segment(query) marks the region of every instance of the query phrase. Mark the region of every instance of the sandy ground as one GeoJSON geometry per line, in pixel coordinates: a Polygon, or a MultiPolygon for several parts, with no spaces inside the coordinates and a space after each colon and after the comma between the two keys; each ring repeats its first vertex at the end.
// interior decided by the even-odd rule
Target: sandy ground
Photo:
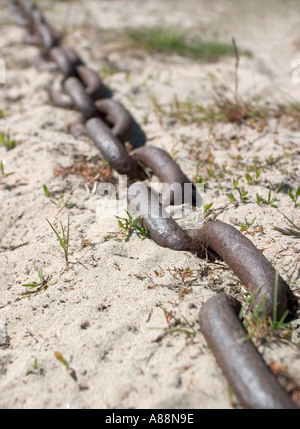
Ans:
{"type": "MultiPolygon", "coordinates": [[[[32,65],[38,49],[22,44],[23,30],[13,23],[11,13],[1,4],[0,27],[0,56],[7,64],[7,83],[0,87],[0,109],[7,113],[0,121],[0,131],[9,131],[17,146],[9,151],[0,145],[0,160],[5,161],[5,173],[15,173],[0,179],[0,226],[0,292],[0,408],[239,408],[237,400],[228,393],[228,384],[206,344],[198,323],[198,314],[202,304],[214,294],[225,291],[239,297],[245,297],[245,289],[226,265],[208,263],[191,254],[161,248],[148,239],[142,240],[135,234],[127,241],[111,231],[119,231],[116,217],[102,219],[96,214],[102,199],[94,190],[101,179],[71,174],[65,177],[55,174],[56,167],[70,167],[79,161],[91,167],[101,161],[101,155],[88,138],[74,139],[67,129],[77,113],[53,107],[49,100],[49,86],[59,76],[54,64],[47,64],[39,71],[32,65]],[[66,271],[63,252],[46,219],[58,228],[60,220],[65,227],[70,214],[70,267],[66,271]],[[171,311],[182,321],[187,320],[195,336],[180,332],[170,335],[164,310],[171,311]],[[49,277],[49,287],[39,293],[24,297],[25,284],[39,281],[38,270],[41,266],[45,277],[49,277]],[[191,275],[183,280],[180,271],[189,268],[191,275]],[[58,351],[68,363],[68,369],[55,355],[58,351]],[[46,197],[43,184],[50,190],[51,198],[46,197]],[[74,207],[67,209],[65,202],[76,203],[74,207]]],[[[113,36],[124,27],[163,24],[176,26],[229,43],[234,36],[240,48],[250,50],[252,57],[242,56],[239,68],[239,94],[244,97],[259,95],[271,105],[300,100],[300,85],[292,82],[292,61],[300,56],[299,1],[230,1],[162,0],[40,2],[50,20],[59,31],[65,31],[67,44],[74,47],[89,65],[100,72],[108,68],[116,71],[105,76],[105,83],[114,91],[114,97],[126,106],[143,129],[148,142],[173,153],[185,173],[192,179],[196,173],[207,174],[208,154],[214,159],[214,170],[220,171],[224,162],[232,173],[219,180],[209,176],[205,203],[213,202],[213,216],[239,228],[244,221],[256,218],[248,236],[272,263],[299,298],[299,238],[285,236],[274,230],[274,226],[289,227],[284,215],[299,225],[299,210],[287,194],[288,187],[294,194],[300,183],[300,129],[274,120],[267,122],[264,127],[216,123],[212,127],[205,123],[185,125],[173,119],[157,115],[151,97],[167,109],[176,95],[182,102],[189,97],[200,103],[212,103],[212,73],[228,95],[234,88],[234,58],[228,57],[217,63],[206,63],[178,56],[150,55],[134,49],[125,49],[113,36]],[[230,204],[225,194],[232,190],[233,176],[248,190],[249,204],[230,204]],[[274,206],[256,204],[256,193],[266,198],[282,181],[285,185],[274,206]],[[246,166],[256,162],[262,166],[259,180],[249,184],[245,181],[246,166]]],[[[282,343],[272,339],[259,347],[268,364],[282,364],[295,390],[300,387],[299,348],[289,340],[282,343]]]]}

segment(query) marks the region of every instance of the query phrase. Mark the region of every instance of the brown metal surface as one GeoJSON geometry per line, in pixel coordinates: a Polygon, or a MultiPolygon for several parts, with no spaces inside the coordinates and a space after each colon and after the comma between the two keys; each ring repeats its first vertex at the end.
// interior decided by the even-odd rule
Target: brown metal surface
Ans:
{"type": "Polygon", "coordinates": [[[128,197],[129,207],[132,213],[140,215],[142,223],[148,230],[151,238],[160,246],[169,248],[173,250],[184,250],[189,251],[192,246],[192,240],[186,232],[172,219],[159,202],[153,192],[144,183],[135,183],[130,186],[128,190],[128,197]]]}
{"type": "Polygon", "coordinates": [[[211,298],[202,306],[199,317],[201,331],[204,335],[206,340],[218,363],[225,375],[231,387],[244,408],[261,409],[296,409],[298,408],[283,389],[258,352],[251,340],[247,339],[247,332],[242,325],[238,317],[240,309],[240,305],[237,300],[225,294],[221,294],[211,298]]]}
{"type": "Polygon", "coordinates": [[[56,87],[55,82],[50,88],[49,94],[53,105],[66,109],[72,109],[74,108],[74,104],[71,98],[63,91],[59,88],[56,87]]]}
{"type": "Polygon", "coordinates": [[[160,246],[179,251],[188,251],[198,255],[198,257],[214,260],[215,256],[204,247],[192,239],[187,232],[180,227],[163,207],[154,191],[148,187],[143,183],[133,183],[128,190],[128,199],[129,207],[133,214],[136,214],[140,216],[142,225],[146,227],[149,232],[150,237],[160,246]]]}
{"type": "Polygon", "coordinates": [[[122,104],[112,99],[103,99],[95,102],[97,108],[104,116],[106,121],[112,124],[111,132],[117,137],[119,141],[123,143],[131,139],[134,127],[134,123],[130,113],[126,110],[122,104]]]}
{"type": "Polygon", "coordinates": [[[108,126],[99,118],[92,118],[86,122],[86,127],[90,136],[101,152],[103,156],[108,162],[119,174],[126,175],[131,179],[144,179],[145,177],[144,173],[140,166],[130,156],[124,146],[112,133],[108,126]]]}
{"type": "Polygon", "coordinates": [[[60,38],[58,34],[54,28],[46,21],[42,13],[35,6],[29,7],[31,11],[30,16],[31,16],[34,28],[40,37],[43,45],[46,50],[49,50],[60,43],[60,38]]]}
{"type": "Polygon", "coordinates": [[[77,109],[81,112],[86,119],[88,119],[99,116],[99,112],[96,107],[91,97],[86,93],[85,88],[81,81],[75,77],[71,77],[66,79],[64,83],[64,88],[65,92],[69,95],[77,109]]]}
{"type": "Polygon", "coordinates": [[[76,52],[69,48],[59,45],[61,46],[56,46],[49,50],[49,54],[50,58],[56,63],[59,69],[65,78],[72,77],[78,77],[77,68],[82,62],[80,58],[76,53],[76,52]]]}
{"type": "Polygon", "coordinates": [[[211,221],[206,223],[202,228],[189,231],[189,235],[198,243],[216,252],[230,267],[245,286],[252,292],[258,290],[255,296],[255,300],[259,304],[263,298],[266,300],[265,307],[267,314],[273,317],[274,307],[274,301],[277,302],[276,311],[279,320],[287,308],[287,285],[279,275],[278,279],[277,298],[274,297],[276,270],[272,265],[248,238],[232,226],[222,222],[215,222],[211,221]]]}
{"type": "MultiPolygon", "coordinates": [[[[131,156],[139,163],[150,168],[154,175],[158,177],[161,183],[168,185],[161,202],[164,206],[172,205],[176,202],[181,205],[184,201],[184,184],[192,183],[182,171],[179,166],[167,152],[162,149],[152,146],[145,146],[140,148],[136,149],[131,152],[131,156]],[[176,201],[176,196],[178,196],[176,201]]],[[[191,188],[192,192],[190,204],[195,203],[196,198],[195,194],[196,190],[193,184],[191,188]]],[[[186,195],[186,200],[188,199],[186,195]]]]}
{"type": "MultiPolygon", "coordinates": [[[[63,89],[52,87],[50,93],[55,104],[65,108],[78,109],[81,113],[79,121],[71,126],[74,133],[80,133],[80,129],[85,129],[110,165],[120,174],[127,175],[130,179],[141,180],[147,177],[141,165],[147,166],[164,183],[171,185],[178,184],[180,189],[191,182],[172,158],[162,149],[146,146],[128,153],[123,143],[131,138],[134,122],[129,112],[119,103],[113,100],[105,99],[97,100],[104,96],[104,87],[98,73],[88,68],[82,61],[76,52],[60,44],[60,36],[46,20],[35,4],[27,0],[11,0],[13,10],[19,7],[21,19],[29,33],[28,42],[42,45],[41,57],[47,56],[56,62],[63,75],[63,89]]],[[[128,201],[133,213],[141,214],[141,221],[148,230],[151,238],[159,245],[169,249],[192,252],[203,258],[214,259],[216,254],[224,260],[248,289],[253,292],[260,288],[256,296],[257,303],[265,296],[267,313],[274,317],[274,308],[278,319],[284,312],[287,304],[287,286],[281,277],[278,277],[277,298],[274,291],[276,270],[256,247],[242,234],[233,227],[222,222],[209,222],[197,230],[184,231],[167,213],[158,199],[157,195],[142,183],[134,183],[128,189],[128,201]]],[[[239,308],[237,301],[227,296],[222,295],[214,297],[203,305],[200,315],[200,327],[207,341],[229,382],[243,406],[247,408],[296,408],[270,372],[252,343],[242,341],[247,334],[236,314],[239,308]]],[[[171,192],[171,200],[175,196],[171,192]]]]}
{"type": "Polygon", "coordinates": [[[86,86],[85,90],[86,94],[90,96],[93,100],[95,100],[102,97],[105,92],[105,88],[99,76],[99,74],[90,68],[84,65],[79,65],[76,70],[80,79],[85,85],[86,86]]]}

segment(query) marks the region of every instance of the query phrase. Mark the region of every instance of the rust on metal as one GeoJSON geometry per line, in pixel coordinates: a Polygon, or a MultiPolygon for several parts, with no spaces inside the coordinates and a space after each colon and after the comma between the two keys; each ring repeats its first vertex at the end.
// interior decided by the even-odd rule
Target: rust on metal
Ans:
{"type": "Polygon", "coordinates": [[[252,292],[256,292],[255,299],[258,304],[265,299],[265,310],[272,318],[274,314],[274,303],[276,303],[276,315],[279,320],[284,313],[287,306],[287,286],[282,278],[278,275],[277,296],[275,296],[275,292],[276,270],[272,265],[248,238],[231,225],[217,221],[209,221],[202,228],[198,229],[189,230],[189,234],[195,241],[217,253],[230,267],[245,286],[252,292]]]}
{"type": "Polygon", "coordinates": [[[81,112],[86,119],[88,119],[99,116],[99,112],[96,107],[91,97],[86,93],[85,88],[82,82],[78,78],[74,77],[69,77],[71,78],[66,79],[63,85],[65,92],[69,95],[77,109],[81,112]]]}
{"type": "Polygon", "coordinates": [[[74,104],[72,100],[62,89],[57,87],[55,83],[54,82],[50,88],[49,94],[52,102],[55,106],[60,107],[66,109],[72,109],[74,108],[74,104]]]}
{"type": "Polygon", "coordinates": [[[140,221],[147,229],[151,238],[159,245],[177,251],[188,251],[197,254],[198,257],[202,258],[215,259],[214,255],[209,252],[201,245],[193,240],[186,231],[181,228],[163,207],[154,191],[142,183],[137,182],[131,185],[128,190],[128,199],[129,207],[133,214],[140,216],[140,221]]]}
{"type": "Polygon", "coordinates": [[[44,47],[47,50],[49,50],[60,43],[60,38],[58,34],[54,28],[47,22],[41,12],[34,6],[33,6],[31,10],[31,16],[34,28],[40,37],[44,47]]]}
{"type": "Polygon", "coordinates": [[[77,73],[82,83],[86,86],[85,90],[87,95],[88,95],[94,100],[95,100],[102,97],[103,96],[105,92],[105,88],[101,79],[100,78],[98,73],[90,68],[84,65],[78,65],[77,69],[77,73]]]}
{"type": "Polygon", "coordinates": [[[112,127],[111,130],[114,135],[123,143],[127,141],[131,138],[134,128],[134,122],[132,117],[128,111],[122,104],[112,99],[103,99],[101,100],[96,100],[95,104],[100,113],[104,116],[105,121],[111,123],[112,127]]]}
{"type": "Polygon", "coordinates": [[[91,118],[86,123],[86,127],[90,136],[104,157],[108,162],[119,174],[126,175],[132,179],[144,179],[145,175],[142,169],[134,159],[130,156],[125,147],[112,133],[108,126],[99,118],[91,118]]]}
{"type": "Polygon", "coordinates": [[[251,340],[247,338],[248,333],[244,328],[238,316],[241,307],[238,301],[234,298],[224,294],[211,297],[201,308],[199,318],[201,330],[218,363],[225,375],[230,385],[244,408],[255,409],[298,409],[297,405],[290,399],[264,361],[251,340]]]}
{"type": "MultiPolygon", "coordinates": [[[[59,34],[46,20],[35,4],[28,0],[11,1],[13,11],[17,7],[20,11],[20,22],[28,31],[27,42],[42,45],[41,59],[47,57],[55,61],[64,77],[61,88],[51,87],[50,92],[51,97],[56,105],[70,109],[78,109],[81,113],[78,121],[71,126],[72,132],[80,133],[80,129],[85,129],[108,162],[119,174],[123,174],[134,180],[144,180],[146,176],[143,166],[150,168],[160,181],[169,185],[171,190],[171,201],[175,202],[173,185],[178,184],[181,190],[192,183],[178,165],[166,152],[158,148],[149,146],[140,148],[128,153],[123,143],[131,138],[134,122],[129,112],[119,103],[114,100],[102,99],[105,89],[98,73],[87,67],[75,51],[61,44],[59,34]]],[[[223,259],[247,288],[255,294],[255,299],[259,304],[264,298],[267,314],[279,318],[284,314],[287,304],[287,286],[283,279],[277,274],[275,269],[250,240],[233,227],[222,222],[208,222],[198,229],[185,231],[169,215],[164,208],[168,201],[159,201],[159,197],[143,183],[134,183],[128,189],[128,204],[133,213],[141,216],[140,220],[148,230],[151,238],[160,246],[174,250],[192,252],[202,258],[214,259],[216,255],[223,259]]],[[[212,298],[203,305],[200,314],[200,323],[201,329],[220,366],[241,403],[246,408],[297,408],[277,382],[251,341],[244,341],[247,334],[237,315],[240,308],[239,303],[230,296],[220,295],[212,298]]]]}
{"type": "Polygon", "coordinates": [[[49,55],[52,60],[56,63],[59,69],[65,78],[72,77],[77,77],[78,75],[77,71],[77,67],[82,64],[82,61],[75,51],[65,46],[60,45],[54,47],[49,51],[49,55]]]}
{"type": "Polygon", "coordinates": [[[131,154],[136,161],[150,168],[154,175],[158,177],[161,183],[167,184],[169,188],[169,192],[164,193],[165,197],[163,197],[161,201],[164,206],[173,205],[176,199],[176,196],[180,197],[177,203],[181,205],[184,201],[184,184],[192,184],[190,191],[192,191],[190,204],[194,204],[196,200],[196,189],[192,183],[182,171],[179,166],[167,152],[157,147],[151,146],[144,146],[132,151],[131,154]]]}

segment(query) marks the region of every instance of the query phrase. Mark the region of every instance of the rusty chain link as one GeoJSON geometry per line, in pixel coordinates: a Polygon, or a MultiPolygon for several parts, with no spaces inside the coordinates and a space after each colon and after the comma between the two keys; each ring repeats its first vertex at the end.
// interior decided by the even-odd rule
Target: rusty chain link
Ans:
{"type": "MultiPolygon", "coordinates": [[[[61,38],[54,28],[50,25],[36,5],[27,0],[6,0],[14,15],[18,15],[16,22],[26,28],[25,42],[33,44],[39,44],[43,58],[54,61],[63,76],[59,88],[52,87],[49,92],[53,103],[59,107],[78,110],[81,114],[76,124],[81,124],[112,168],[120,174],[126,174],[130,179],[143,180],[148,176],[143,167],[147,166],[161,181],[171,186],[170,203],[174,203],[173,184],[180,184],[183,193],[184,185],[192,183],[176,163],[164,150],[149,146],[139,148],[128,152],[124,144],[131,137],[134,127],[134,120],[124,106],[112,99],[105,98],[105,88],[98,73],[86,66],[77,53],[72,49],[61,44],[61,38]]],[[[165,202],[153,197],[152,190],[140,182],[135,182],[128,188],[128,204],[134,213],[136,208],[131,204],[139,195],[141,221],[148,229],[150,237],[159,245],[174,250],[191,252],[202,258],[213,260],[217,257],[223,259],[247,288],[253,292],[259,290],[255,297],[257,303],[266,300],[266,313],[272,317],[275,303],[277,316],[279,320],[286,310],[288,286],[279,275],[275,296],[275,286],[276,270],[248,238],[228,224],[217,221],[208,221],[200,229],[184,230],[165,211],[165,202]]],[[[213,297],[203,305],[199,315],[201,331],[240,402],[246,408],[297,408],[278,382],[258,352],[251,340],[245,341],[246,332],[238,316],[240,304],[236,298],[222,294],[213,297]]],[[[193,198],[196,191],[193,186],[193,198]]]]}

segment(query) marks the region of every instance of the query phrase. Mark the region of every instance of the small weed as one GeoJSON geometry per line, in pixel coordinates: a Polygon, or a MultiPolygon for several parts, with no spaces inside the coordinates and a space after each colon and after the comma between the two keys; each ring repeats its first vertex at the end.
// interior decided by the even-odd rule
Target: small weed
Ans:
{"type": "Polygon", "coordinates": [[[33,374],[38,375],[42,375],[44,374],[44,370],[38,366],[37,359],[38,358],[35,358],[31,368],[28,369],[26,373],[26,375],[33,374]]]}
{"type": "Polygon", "coordinates": [[[50,196],[50,192],[47,186],[44,184],[43,187],[45,194],[49,199],[50,196]]]}
{"type": "Polygon", "coordinates": [[[60,209],[59,212],[63,210],[64,206],[65,207],[69,209],[73,208],[77,206],[77,203],[70,201],[70,199],[69,199],[65,201],[61,196],[58,200],[53,200],[55,199],[51,198],[51,193],[47,186],[44,183],[43,188],[44,192],[47,198],[49,198],[52,203],[57,207],[60,209]]]}
{"type": "Polygon", "coordinates": [[[258,306],[255,301],[255,297],[261,288],[260,287],[250,294],[243,305],[239,316],[248,332],[250,338],[253,338],[256,342],[261,338],[270,337],[276,337],[287,340],[291,337],[291,324],[286,322],[285,321],[289,312],[287,309],[279,321],[277,319],[278,284],[278,272],[276,272],[274,288],[274,298],[273,313],[272,317],[267,315],[266,310],[266,299],[262,299],[258,306]]]}
{"type": "Polygon", "coordinates": [[[179,151],[180,150],[173,150],[170,154],[170,156],[174,159],[172,160],[176,161],[176,156],[178,155],[179,151]]]}
{"type": "Polygon", "coordinates": [[[34,371],[36,368],[37,370],[38,365],[37,364],[37,359],[35,358],[33,366],[34,371]]]}
{"type": "Polygon", "coordinates": [[[300,203],[298,203],[298,199],[300,198],[300,186],[299,186],[296,191],[294,195],[290,190],[289,188],[288,191],[288,195],[292,200],[294,202],[294,206],[297,208],[300,208],[300,203]]]}
{"type": "Polygon", "coordinates": [[[277,197],[275,194],[272,198],[271,192],[270,190],[268,194],[268,198],[267,200],[259,195],[257,192],[256,197],[256,201],[257,205],[261,206],[264,205],[268,205],[272,207],[273,207],[277,198],[277,197]]]}
{"type": "Polygon", "coordinates": [[[134,218],[129,209],[126,209],[125,211],[128,217],[124,218],[118,216],[114,216],[118,221],[119,228],[121,233],[125,239],[125,241],[128,241],[133,232],[136,231],[138,235],[141,239],[144,239],[149,238],[149,234],[148,230],[139,224],[140,220],[140,216],[135,217],[134,218]]]}
{"type": "Polygon", "coordinates": [[[232,174],[231,170],[229,170],[226,162],[222,164],[222,169],[225,174],[232,175],[232,174]]]}
{"type": "Polygon", "coordinates": [[[293,228],[286,228],[274,227],[274,231],[275,230],[283,234],[283,235],[292,236],[296,238],[300,238],[300,226],[298,226],[286,216],[284,214],[284,216],[288,222],[293,228]]]}
{"type": "Polygon", "coordinates": [[[205,204],[204,207],[204,218],[206,218],[212,214],[213,213],[213,209],[211,207],[213,206],[213,202],[212,202],[208,204],[205,204]]]}
{"type": "Polygon", "coordinates": [[[5,161],[1,161],[0,164],[0,173],[2,178],[8,177],[9,176],[15,174],[14,172],[6,173],[5,172],[5,161]]]}
{"type": "Polygon", "coordinates": [[[167,115],[167,112],[162,107],[159,103],[157,99],[154,95],[148,97],[149,99],[152,103],[154,108],[154,112],[158,119],[160,124],[162,124],[162,117],[167,115]]]}
{"type": "Polygon", "coordinates": [[[195,337],[197,333],[193,326],[183,315],[181,320],[175,316],[173,311],[168,311],[163,307],[159,307],[163,310],[166,320],[168,326],[164,329],[164,335],[171,335],[175,333],[181,333],[186,335],[189,337],[195,337]]]}
{"type": "Polygon", "coordinates": [[[61,221],[60,221],[62,233],[62,237],[53,226],[48,219],[46,219],[51,228],[54,232],[57,237],[62,248],[63,249],[67,268],[69,267],[69,257],[68,259],[69,253],[69,215],[68,218],[67,230],[65,233],[65,230],[61,221]]]}
{"type": "Polygon", "coordinates": [[[70,375],[73,379],[75,381],[77,381],[77,378],[75,370],[71,368],[69,362],[63,357],[62,353],[58,352],[55,352],[54,355],[59,362],[65,367],[70,375]]]}
{"type": "Polygon", "coordinates": [[[247,231],[254,223],[256,219],[256,217],[254,218],[249,222],[245,216],[244,221],[246,222],[240,226],[242,231],[247,231]]]}
{"type": "Polygon", "coordinates": [[[143,125],[147,125],[149,121],[149,114],[144,114],[142,117],[142,121],[143,125]]]}
{"type": "Polygon", "coordinates": [[[10,132],[9,130],[5,132],[0,132],[0,146],[1,144],[5,146],[7,150],[10,150],[14,148],[15,146],[15,142],[12,138],[11,140],[10,132]]]}
{"type": "MultiPolygon", "coordinates": [[[[238,191],[239,198],[241,203],[247,203],[249,200],[248,196],[247,198],[248,192],[249,191],[245,191],[244,186],[239,187],[238,184],[238,180],[234,179],[233,180],[234,189],[238,191]]],[[[230,202],[237,202],[237,200],[233,193],[228,193],[226,194],[230,202]]]]}
{"type": "Polygon", "coordinates": [[[54,354],[55,356],[59,361],[60,362],[68,369],[69,369],[69,365],[68,361],[66,361],[62,354],[59,352],[55,352],[54,354]]]}
{"type": "Polygon", "coordinates": [[[112,68],[108,66],[103,68],[100,74],[101,78],[104,79],[108,76],[111,76],[119,72],[118,71],[118,70],[114,68],[112,68]]]}
{"type": "Polygon", "coordinates": [[[22,295],[29,295],[37,293],[43,290],[45,290],[56,282],[56,280],[51,283],[48,282],[51,280],[51,276],[45,277],[43,273],[41,266],[38,270],[38,272],[39,282],[35,282],[24,284],[22,285],[27,288],[26,292],[23,292],[22,295]]]}
{"type": "Polygon", "coordinates": [[[245,179],[246,179],[248,185],[254,184],[256,181],[257,183],[257,181],[260,176],[260,170],[257,170],[254,175],[251,175],[251,174],[247,172],[245,175],[245,179]]]}
{"type": "Polygon", "coordinates": [[[197,279],[197,275],[195,275],[194,270],[190,269],[189,267],[185,268],[178,268],[174,266],[173,269],[169,268],[167,270],[172,276],[174,279],[180,282],[185,286],[187,286],[197,279]]]}
{"type": "Polygon", "coordinates": [[[280,159],[279,157],[275,158],[271,155],[264,159],[265,163],[265,168],[268,169],[271,167],[275,166],[278,162],[280,159]]]}
{"type": "Polygon", "coordinates": [[[7,111],[5,110],[0,110],[0,118],[3,118],[7,116],[7,111]]]}
{"type": "Polygon", "coordinates": [[[204,187],[208,185],[208,183],[206,179],[201,175],[197,174],[196,173],[193,177],[193,183],[199,184],[203,184],[204,186],[204,187]]]}

